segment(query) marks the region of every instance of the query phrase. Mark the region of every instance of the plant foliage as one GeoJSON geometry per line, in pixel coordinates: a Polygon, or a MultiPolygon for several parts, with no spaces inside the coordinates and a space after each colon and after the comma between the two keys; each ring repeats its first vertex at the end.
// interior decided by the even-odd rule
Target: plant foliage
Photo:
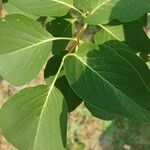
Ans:
{"type": "Polygon", "coordinates": [[[147,15],[150,10],[150,0],[144,0],[79,0],[28,0],[24,1],[18,0],[9,0],[1,5],[0,13],[1,17],[0,22],[0,75],[13,85],[18,86],[24,85],[34,79],[46,64],[44,71],[45,85],[39,85],[35,87],[26,88],[18,92],[8,99],[2,106],[0,112],[0,126],[5,137],[9,141],[18,149],[23,150],[62,150],[66,148],[67,118],[68,113],[72,111],[83,102],[92,115],[98,118],[106,120],[110,120],[122,117],[141,122],[150,122],[150,71],[146,62],[149,61],[150,47],[150,41],[143,28],[146,26],[147,15]],[[2,11],[7,11],[6,15],[2,15],[2,11]]]}

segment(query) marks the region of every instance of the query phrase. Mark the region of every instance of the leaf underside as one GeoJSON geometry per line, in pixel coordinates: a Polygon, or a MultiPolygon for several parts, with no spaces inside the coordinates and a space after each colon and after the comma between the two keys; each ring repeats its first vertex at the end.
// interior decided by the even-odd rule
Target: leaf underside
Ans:
{"type": "Polygon", "coordinates": [[[63,97],[59,90],[54,87],[51,88],[51,90],[46,86],[41,85],[33,88],[27,88],[12,96],[3,106],[1,110],[0,117],[0,124],[4,134],[7,139],[16,146],[16,148],[24,150],[31,150],[35,149],[37,150],[50,149],[48,148],[54,149],[63,150],[66,144],[66,139],[67,117],[67,110],[65,102],[63,97]]]}
{"type": "Polygon", "coordinates": [[[23,85],[31,80],[36,77],[47,59],[49,55],[51,50],[53,37],[36,22],[29,18],[22,15],[9,15],[4,19],[0,20],[0,71],[0,75],[2,76],[11,83],[18,86],[23,85]]]}
{"type": "MultiPolygon", "coordinates": [[[[9,3],[15,7],[21,11],[19,12],[29,13],[27,14],[38,16],[63,16],[67,13],[71,6],[73,6],[73,4],[72,0],[31,0],[33,1],[29,0],[24,1],[16,0],[9,0],[9,3]]],[[[8,9],[9,11],[9,8],[8,9]]]]}

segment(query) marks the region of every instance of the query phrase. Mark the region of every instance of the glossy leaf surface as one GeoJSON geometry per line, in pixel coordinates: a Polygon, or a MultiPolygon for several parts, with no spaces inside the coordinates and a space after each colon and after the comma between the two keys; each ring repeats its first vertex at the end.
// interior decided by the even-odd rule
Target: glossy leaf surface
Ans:
{"type": "Polygon", "coordinates": [[[139,121],[148,122],[150,121],[150,100],[149,102],[150,96],[149,88],[143,79],[139,70],[130,62],[126,58],[122,56],[113,48],[107,45],[103,45],[99,47],[91,46],[88,44],[83,44],[76,54],[72,54],[67,56],[65,60],[65,71],[70,84],[77,94],[81,97],[88,103],[111,114],[116,114],[128,118],[139,121]]]}

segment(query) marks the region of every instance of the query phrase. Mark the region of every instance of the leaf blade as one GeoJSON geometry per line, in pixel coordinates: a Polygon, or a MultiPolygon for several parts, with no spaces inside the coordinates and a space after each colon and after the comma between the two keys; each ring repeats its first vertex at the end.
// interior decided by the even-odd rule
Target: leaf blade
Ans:
{"type": "Polygon", "coordinates": [[[87,108],[94,117],[104,120],[109,121],[110,120],[117,119],[117,116],[112,114],[107,113],[104,111],[92,106],[92,105],[87,104],[89,103],[85,103],[86,108],[87,108]]]}
{"type": "Polygon", "coordinates": [[[29,150],[37,149],[37,150],[53,148],[63,149],[65,145],[66,141],[63,141],[66,137],[67,112],[66,105],[63,100],[63,97],[61,93],[55,87],[51,88],[51,91],[48,87],[44,86],[36,86],[38,87],[24,89],[10,98],[3,106],[0,114],[1,126],[4,134],[8,140],[18,148],[21,149],[31,149],[29,150]],[[9,115],[9,118],[5,119],[7,114],[10,113],[11,111],[11,115],[9,115]],[[62,126],[63,124],[61,123],[66,123],[62,126]],[[56,112],[58,113],[53,113],[56,112]]]}
{"type": "Polygon", "coordinates": [[[135,120],[146,122],[150,122],[149,113],[149,107],[150,103],[148,99],[150,95],[149,90],[145,86],[138,76],[136,71],[132,68],[128,62],[117,54],[114,50],[105,48],[97,49],[93,49],[93,46],[89,47],[85,44],[78,52],[77,54],[73,54],[66,57],[65,63],[64,68],[65,66],[65,71],[70,84],[77,94],[81,97],[88,103],[103,110],[108,113],[118,115],[129,118],[135,120]],[[110,63],[115,63],[116,65],[108,67],[110,63]],[[121,62],[122,67],[118,67],[121,62]],[[132,109],[134,105],[134,110],[132,109]],[[143,99],[143,101],[140,100],[143,99]]]}
{"type": "Polygon", "coordinates": [[[123,22],[128,22],[136,20],[146,13],[148,13],[150,10],[150,5],[149,0],[137,0],[139,1],[133,0],[97,0],[91,1],[93,0],[87,0],[85,4],[85,1],[83,0],[74,0],[74,4],[79,8],[85,11],[86,12],[88,12],[88,16],[85,18],[85,22],[91,24],[95,25],[102,24],[106,24],[114,19],[115,19],[119,20],[123,22]]]}
{"type": "Polygon", "coordinates": [[[123,23],[121,23],[117,24],[117,22],[111,23],[113,24],[105,25],[106,26],[99,25],[103,28],[95,35],[95,41],[97,44],[101,44],[109,40],[116,40],[124,42],[126,44],[132,48],[131,51],[139,52],[148,53],[150,52],[150,41],[143,29],[141,25],[136,21],[128,23],[121,24],[123,23]]]}
{"type": "Polygon", "coordinates": [[[48,57],[49,56],[54,38],[37,23],[31,19],[22,15],[10,15],[5,18],[5,19],[0,21],[0,39],[1,37],[0,46],[0,74],[7,80],[11,83],[15,85],[22,85],[30,81],[38,74],[48,57]],[[36,64],[36,67],[34,67],[34,64],[36,64]],[[11,24],[11,29],[10,27],[11,24]]]}
{"type": "MultiPolygon", "coordinates": [[[[64,71],[64,69],[62,69],[57,78],[56,83],[55,81],[55,86],[60,90],[63,95],[67,105],[68,111],[68,112],[72,112],[74,110],[81,104],[83,100],[73,91],[69,84],[65,74],[64,71]]],[[[44,71],[44,77],[46,81],[47,85],[51,85],[53,81],[53,80],[56,76],[58,70],[63,60],[64,54],[60,54],[58,55],[54,55],[48,62],[44,71]]]]}
{"type": "Polygon", "coordinates": [[[24,1],[15,0],[11,0],[8,2],[12,4],[16,7],[26,13],[28,13],[32,15],[39,16],[64,16],[69,10],[69,9],[73,7],[73,3],[72,0],[38,0],[28,1],[30,0],[24,1]]]}

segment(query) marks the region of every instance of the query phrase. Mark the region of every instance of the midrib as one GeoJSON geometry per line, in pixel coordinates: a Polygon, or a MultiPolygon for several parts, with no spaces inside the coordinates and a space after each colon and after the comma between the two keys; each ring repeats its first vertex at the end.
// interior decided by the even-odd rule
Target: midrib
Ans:
{"type": "Polygon", "coordinates": [[[52,83],[50,87],[49,88],[45,102],[43,106],[43,108],[40,115],[39,120],[37,131],[35,136],[34,145],[33,146],[34,150],[35,150],[35,146],[37,141],[40,129],[41,121],[42,117],[48,102],[50,96],[55,85],[55,83],[59,74],[61,70],[63,65],[63,60],[60,66],[56,75],[55,74],[55,78],[54,78],[52,83]]]}
{"type": "Polygon", "coordinates": [[[117,37],[117,36],[104,26],[99,24],[100,27],[104,30],[115,38],[119,41],[120,41],[122,40],[117,37]]]}
{"type": "MultiPolygon", "coordinates": [[[[148,110],[144,108],[138,103],[137,103],[131,98],[120,90],[113,85],[102,76],[99,74],[94,70],[92,69],[94,68],[92,68],[85,63],[83,59],[82,61],[82,57],[81,59],[78,55],[74,54],[70,54],[67,56],[65,57],[72,56],[76,57],[76,59],[77,59],[82,63],[88,68],[92,71],[99,77],[114,89],[121,93],[121,94],[125,96],[134,103],[142,109],[146,111],[148,111],[148,110]]],[[[115,115],[117,115],[116,113],[115,115]]]]}
{"type": "Polygon", "coordinates": [[[67,3],[63,1],[55,0],[51,0],[54,2],[59,3],[66,6],[70,8],[74,8],[74,6],[67,3]]]}
{"type": "Polygon", "coordinates": [[[21,51],[25,51],[26,50],[40,45],[54,40],[53,38],[49,38],[49,39],[44,40],[37,43],[35,43],[26,47],[15,50],[11,52],[10,52],[0,55],[0,57],[4,55],[10,54],[14,54],[20,52],[21,51]]]}
{"type": "Polygon", "coordinates": [[[101,7],[105,5],[111,1],[113,0],[106,0],[106,1],[97,6],[90,14],[91,15],[92,15],[101,7]]]}

